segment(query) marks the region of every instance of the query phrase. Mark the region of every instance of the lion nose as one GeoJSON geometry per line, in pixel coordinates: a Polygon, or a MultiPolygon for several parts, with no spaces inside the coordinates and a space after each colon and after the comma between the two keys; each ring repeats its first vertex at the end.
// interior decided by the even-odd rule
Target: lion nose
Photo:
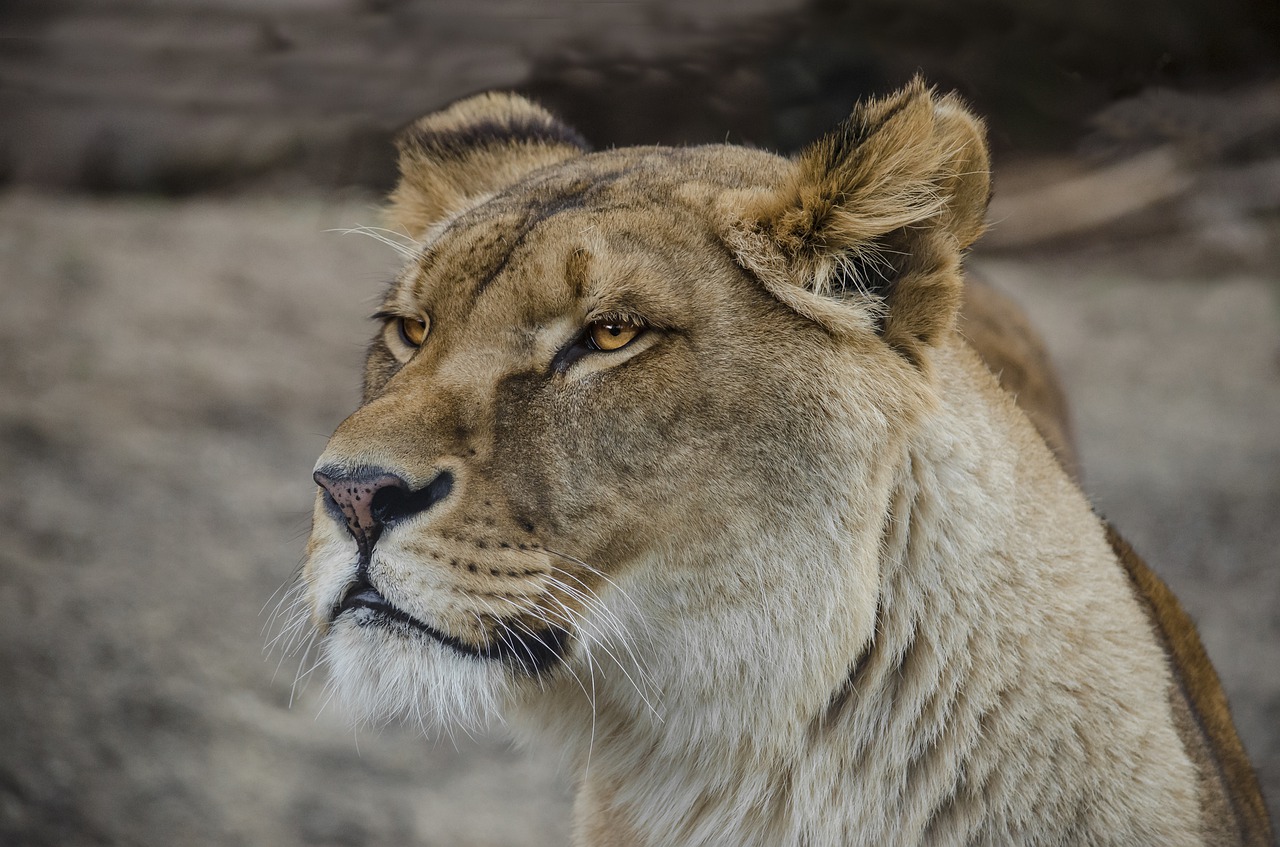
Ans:
{"type": "Polygon", "coordinates": [[[377,469],[348,473],[336,468],[325,468],[315,472],[313,478],[343,515],[346,527],[356,541],[362,554],[368,554],[386,526],[429,509],[452,491],[454,474],[442,470],[431,482],[419,489],[411,489],[404,479],[394,474],[377,469]]]}

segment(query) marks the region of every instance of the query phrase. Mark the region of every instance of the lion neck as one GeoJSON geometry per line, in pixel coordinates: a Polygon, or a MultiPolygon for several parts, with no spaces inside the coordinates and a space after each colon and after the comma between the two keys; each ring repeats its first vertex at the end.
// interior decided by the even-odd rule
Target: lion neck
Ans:
{"type": "MultiPolygon", "coordinates": [[[[941,407],[901,449],[879,488],[885,505],[875,526],[814,514],[815,526],[852,526],[847,532],[814,533],[803,542],[766,527],[703,570],[743,574],[744,587],[756,579],[754,595],[726,593],[690,625],[681,614],[619,616],[636,638],[627,653],[549,691],[532,722],[576,751],[582,782],[578,833],[627,832],[620,844],[743,844],[943,843],[983,838],[1018,840],[1028,832],[1052,830],[1057,812],[1063,839],[1098,844],[1133,833],[1164,832],[1170,845],[1192,828],[1172,809],[1165,820],[1139,820],[1133,808],[1144,805],[1118,763],[1147,763],[1168,775],[1187,772],[1172,727],[1140,718],[1151,702],[1163,702],[1168,683],[1159,658],[1133,646],[1150,640],[1086,504],[1022,416],[967,349],[956,345],[939,354],[941,407]],[[839,615],[868,616],[870,623],[850,625],[839,615]],[[1088,820],[1074,810],[1092,807],[1088,820]]],[[[636,608],[663,608],[649,593],[672,588],[634,580],[624,586],[636,608]]],[[[1196,798],[1185,796],[1182,815],[1190,814],[1196,798]]]]}

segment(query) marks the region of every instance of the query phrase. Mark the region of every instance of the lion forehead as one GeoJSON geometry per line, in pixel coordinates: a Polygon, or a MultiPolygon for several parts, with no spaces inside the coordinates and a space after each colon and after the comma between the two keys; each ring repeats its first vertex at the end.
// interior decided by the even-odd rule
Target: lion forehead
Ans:
{"type": "Polygon", "coordinates": [[[708,214],[717,196],[741,178],[742,167],[716,168],[719,158],[711,149],[696,151],[658,151],[638,155],[633,151],[598,154],[540,173],[452,219],[433,235],[397,282],[390,297],[432,312],[433,319],[455,325],[482,320],[491,328],[529,329],[583,309],[588,294],[605,300],[674,295],[681,287],[688,293],[691,274],[699,274],[698,282],[709,282],[708,255],[727,261],[730,254],[720,246],[708,214]]]}

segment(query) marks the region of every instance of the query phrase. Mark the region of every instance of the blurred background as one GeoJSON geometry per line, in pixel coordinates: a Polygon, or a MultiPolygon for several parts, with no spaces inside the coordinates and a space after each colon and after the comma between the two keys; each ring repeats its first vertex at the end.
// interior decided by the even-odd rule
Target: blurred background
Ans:
{"type": "Polygon", "coordinates": [[[1273,0],[977,0],[634,0],[434,0],[4,0],[0,10],[0,844],[11,845],[553,845],[566,843],[569,788],[554,750],[512,751],[500,736],[432,741],[402,727],[352,731],[296,656],[265,651],[273,592],[292,580],[308,529],[312,464],[332,429],[354,407],[368,312],[397,266],[395,251],[344,229],[372,223],[395,174],[390,135],[417,115],[482,88],[518,88],[562,114],[596,144],[733,142],[792,152],[843,117],[857,98],[894,88],[919,70],[988,116],[997,174],[991,229],[968,266],[1024,304],[1044,334],[1069,390],[1088,493],[1170,583],[1200,625],[1274,810],[1280,798],[1280,53],[1280,5],[1273,0]]]}

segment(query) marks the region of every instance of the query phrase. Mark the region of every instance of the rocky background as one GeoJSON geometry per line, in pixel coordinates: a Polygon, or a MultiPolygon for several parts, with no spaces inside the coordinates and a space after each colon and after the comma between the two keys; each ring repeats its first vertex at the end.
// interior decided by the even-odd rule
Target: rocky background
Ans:
{"type": "Polygon", "coordinates": [[[0,845],[563,845],[569,793],[554,751],[512,751],[500,737],[427,740],[402,727],[354,731],[330,708],[304,657],[268,650],[273,592],[292,581],[309,521],[311,466],[327,435],[354,404],[366,313],[396,264],[394,251],[342,229],[375,222],[378,198],[394,176],[389,135],[417,114],[484,87],[520,88],[562,112],[598,145],[726,140],[791,151],[840,118],[855,98],[901,83],[919,68],[989,114],[998,177],[991,229],[970,266],[1023,302],[1045,334],[1069,389],[1089,494],[1171,583],[1200,625],[1272,803],[1280,799],[1280,149],[1280,9],[1265,0],[1102,2],[746,0],[705,2],[306,0],[12,0],[0,6],[0,735],[0,845]]]}

